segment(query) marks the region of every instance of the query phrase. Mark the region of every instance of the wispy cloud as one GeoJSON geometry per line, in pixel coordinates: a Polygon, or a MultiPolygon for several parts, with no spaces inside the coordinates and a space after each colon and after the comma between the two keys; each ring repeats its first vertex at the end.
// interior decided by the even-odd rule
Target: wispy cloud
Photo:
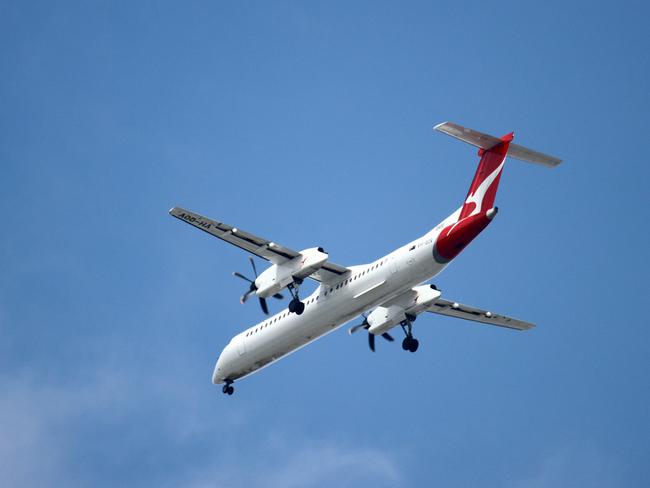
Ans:
{"type": "Polygon", "coordinates": [[[121,397],[115,393],[124,390],[117,378],[111,375],[93,378],[92,382],[80,386],[56,387],[41,383],[34,376],[22,374],[16,377],[0,377],[0,464],[4,486],[61,486],[74,480],[75,472],[66,468],[67,450],[74,436],[68,435],[78,418],[101,409],[106,416],[115,411],[121,397]]]}
{"type": "Polygon", "coordinates": [[[189,486],[194,488],[260,486],[268,487],[373,486],[398,486],[403,483],[396,454],[371,446],[359,445],[348,439],[321,439],[303,433],[261,430],[257,438],[240,437],[239,432],[248,429],[243,420],[251,416],[245,405],[236,410],[215,411],[215,404],[208,404],[189,385],[161,379],[134,380],[127,364],[120,367],[112,364],[84,374],[84,380],[52,385],[32,373],[11,377],[0,375],[0,468],[5,486],[39,487],[60,486],[113,486],[118,483],[133,486],[189,486]]]}
{"type": "Polygon", "coordinates": [[[245,454],[236,465],[224,464],[194,477],[187,485],[193,488],[232,488],[258,486],[273,488],[314,487],[386,486],[402,486],[404,479],[398,467],[397,459],[387,452],[377,448],[351,445],[344,442],[295,439],[289,443],[285,441],[278,443],[277,439],[245,454]]]}
{"type": "Polygon", "coordinates": [[[616,457],[600,450],[590,444],[571,444],[559,448],[541,460],[539,464],[530,475],[513,483],[512,488],[547,488],[578,487],[605,488],[625,486],[622,467],[616,457]]]}
{"type": "Polygon", "coordinates": [[[272,487],[336,486],[348,486],[361,482],[375,485],[380,484],[396,485],[401,479],[398,468],[393,458],[387,453],[378,449],[365,447],[359,448],[330,444],[318,446],[313,445],[304,447],[296,446],[296,451],[288,457],[285,464],[281,465],[270,473],[263,473],[260,480],[272,487]]]}

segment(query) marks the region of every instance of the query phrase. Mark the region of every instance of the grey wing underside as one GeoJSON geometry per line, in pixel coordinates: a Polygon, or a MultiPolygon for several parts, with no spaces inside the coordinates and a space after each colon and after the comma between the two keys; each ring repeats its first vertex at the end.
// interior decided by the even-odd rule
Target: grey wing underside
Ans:
{"type": "MultiPolygon", "coordinates": [[[[298,256],[299,252],[224,223],[216,221],[179,207],[174,207],[168,212],[173,216],[203,231],[275,264],[280,264],[298,256]]],[[[349,271],[346,267],[327,261],[321,269],[309,276],[317,281],[326,282],[338,280],[340,276],[345,274],[349,271]]]]}
{"type": "Polygon", "coordinates": [[[519,330],[528,330],[536,326],[534,324],[523,321],[466,305],[453,302],[443,299],[439,299],[428,307],[428,311],[434,313],[482,323],[496,326],[519,330]]]}

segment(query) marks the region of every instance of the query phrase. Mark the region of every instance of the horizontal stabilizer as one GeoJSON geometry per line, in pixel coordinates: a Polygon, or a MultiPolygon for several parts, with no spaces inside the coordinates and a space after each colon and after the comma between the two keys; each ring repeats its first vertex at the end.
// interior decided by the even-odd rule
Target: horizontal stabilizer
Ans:
{"type": "MultiPolygon", "coordinates": [[[[503,141],[502,139],[467,128],[451,122],[445,122],[435,126],[434,129],[487,151],[491,149],[503,141]]],[[[562,160],[558,158],[511,143],[508,150],[507,155],[512,158],[524,161],[543,165],[549,167],[554,167],[560,164],[562,160]]]]}

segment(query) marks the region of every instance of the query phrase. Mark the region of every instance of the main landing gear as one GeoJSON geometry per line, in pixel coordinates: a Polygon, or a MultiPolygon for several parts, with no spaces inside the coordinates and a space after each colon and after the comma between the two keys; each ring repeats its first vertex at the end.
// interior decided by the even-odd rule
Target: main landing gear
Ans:
{"type": "Polygon", "coordinates": [[[413,315],[407,314],[406,319],[402,322],[400,324],[406,336],[403,341],[402,346],[403,350],[412,352],[412,353],[416,352],[419,346],[419,341],[413,337],[412,332],[412,323],[417,317],[413,315]]]}
{"type": "Polygon", "coordinates": [[[287,288],[291,294],[292,299],[289,303],[288,308],[290,313],[295,313],[300,316],[304,311],[305,307],[304,303],[300,301],[299,294],[299,285],[302,284],[302,280],[295,279],[293,283],[289,284],[287,288]]]}
{"type": "Polygon", "coordinates": [[[234,387],[232,386],[233,380],[227,379],[226,378],[225,383],[225,384],[222,388],[222,392],[230,396],[234,393],[234,387]]]}

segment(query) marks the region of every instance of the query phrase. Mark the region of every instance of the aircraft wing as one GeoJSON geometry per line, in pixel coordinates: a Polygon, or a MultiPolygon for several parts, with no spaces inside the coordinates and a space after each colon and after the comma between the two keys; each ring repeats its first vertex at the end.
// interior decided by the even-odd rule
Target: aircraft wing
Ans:
{"type": "MultiPolygon", "coordinates": [[[[179,207],[174,207],[168,212],[173,216],[199,229],[275,264],[280,264],[298,256],[299,252],[229,225],[208,218],[179,207]]],[[[348,272],[348,268],[327,261],[320,270],[309,276],[317,281],[330,281],[348,272]]]]}
{"type": "Polygon", "coordinates": [[[483,323],[518,330],[528,330],[536,326],[530,323],[484,310],[450,301],[443,299],[439,299],[430,305],[427,311],[439,314],[483,323]]]}

